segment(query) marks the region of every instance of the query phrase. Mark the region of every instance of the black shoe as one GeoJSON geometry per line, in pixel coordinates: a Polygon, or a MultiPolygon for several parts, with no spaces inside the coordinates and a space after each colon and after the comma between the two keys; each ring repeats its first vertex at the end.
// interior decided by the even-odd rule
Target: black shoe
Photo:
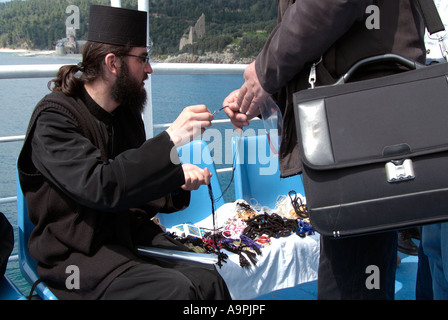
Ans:
{"type": "Polygon", "coordinates": [[[418,248],[416,244],[412,241],[411,233],[407,230],[402,230],[398,232],[398,251],[399,251],[405,254],[410,255],[417,256],[418,254],[418,248]]]}

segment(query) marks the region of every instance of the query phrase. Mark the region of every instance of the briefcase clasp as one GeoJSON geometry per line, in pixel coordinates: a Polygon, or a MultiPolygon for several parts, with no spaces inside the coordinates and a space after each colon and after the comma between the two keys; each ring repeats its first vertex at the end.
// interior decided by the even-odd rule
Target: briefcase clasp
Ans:
{"type": "Polygon", "coordinates": [[[388,182],[391,183],[415,179],[413,164],[411,159],[404,159],[402,160],[394,160],[387,162],[385,166],[387,179],[388,182]]]}

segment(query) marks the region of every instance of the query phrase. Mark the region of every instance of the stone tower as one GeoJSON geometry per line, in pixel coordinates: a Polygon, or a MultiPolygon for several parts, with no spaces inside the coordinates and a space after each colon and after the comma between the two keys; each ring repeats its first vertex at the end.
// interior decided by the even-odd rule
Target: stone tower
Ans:
{"type": "Polygon", "coordinates": [[[188,31],[189,32],[184,34],[180,40],[179,46],[179,50],[183,50],[182,49],[185,45],[192,44],[198,39],[201,39],[205,34],[205,16],[203,13],[196,22],[194,26],[190,26],[188,31]]]}

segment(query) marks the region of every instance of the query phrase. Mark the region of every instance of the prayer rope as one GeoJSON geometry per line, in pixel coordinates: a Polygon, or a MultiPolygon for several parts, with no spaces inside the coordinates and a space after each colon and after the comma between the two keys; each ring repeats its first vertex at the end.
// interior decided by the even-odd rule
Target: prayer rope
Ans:
{"type": "Polygon", "coordinates": [[[219,267],[222,267],[222,261],[226,262],[224,256],[221,252],[220,247],[217,242],[216,239],[216,231],[215,214],[214,203],[215,201],[211,184],[212,183],[208,184],[208,189],[211,202],[212,210],[212,211],[213,231],[212,232],[214,244],[216,248],[217,252],[218,259],[218,263],[217,263],[219,267]]]}

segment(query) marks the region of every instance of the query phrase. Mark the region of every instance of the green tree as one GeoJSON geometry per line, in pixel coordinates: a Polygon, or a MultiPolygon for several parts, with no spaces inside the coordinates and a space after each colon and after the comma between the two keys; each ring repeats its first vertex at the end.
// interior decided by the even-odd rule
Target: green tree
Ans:
{"type": "MultiPolygon", "coordinates": [[[[204,13],[206,18],[206,37],[189,49],[196,52],[221,51],[231,43],[239,43],[245,47],[240,50],[239,54],[244,55],[261,50],[263,38],[258,35],[253,39],[240,39],[244,35],[248,35],[255,31],[263,31],[265,35],[272,30],[276,23],[276,2],[272,0],[153,0],[149,1],[149,24],[150,34],[154,44],[154,53],[159,54],[175,54],[179,52],[179,41],[188,28],[204,13]]],[[[32,49],[53,49],[58,40],[65,37],[65,21],[67,17],[65,10],[69,4],[78,6],[80,10],[80,28],[76,33],[78,39],[87,39],[89,6],[92,4],[110,5],[110,0],[13,0],[5,3],[0,3],[0,47],[28,47],[32,49]]],[[[137,0],[121,0],[122,7],[136,9],[137,5],[137,0]]]]}

